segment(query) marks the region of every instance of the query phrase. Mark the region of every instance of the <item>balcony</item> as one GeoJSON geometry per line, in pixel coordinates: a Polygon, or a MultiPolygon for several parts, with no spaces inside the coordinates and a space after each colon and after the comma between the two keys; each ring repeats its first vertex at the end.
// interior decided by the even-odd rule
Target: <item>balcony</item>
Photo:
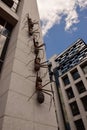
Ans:
{"type": "MultiPolygon", "coordinates": [[[[3,2],[4,0],[3,1],[1,0],[0,3],[0,17],[1,17],[9,23],[14,26],[15,26],[15,25],[18,21],[18,17],[16,13],[12,11],[9,7],[10,6],[11,7],[12,6],[12,3],[9,4],[9,6],[8,6],[7,5],[7,4],[3,2]]],[[[8,1],[9,1],[10,0],[6,0],[8,1]]],[[[8,3],[9,3],[10,2],[8,2],[8,3]]]]}

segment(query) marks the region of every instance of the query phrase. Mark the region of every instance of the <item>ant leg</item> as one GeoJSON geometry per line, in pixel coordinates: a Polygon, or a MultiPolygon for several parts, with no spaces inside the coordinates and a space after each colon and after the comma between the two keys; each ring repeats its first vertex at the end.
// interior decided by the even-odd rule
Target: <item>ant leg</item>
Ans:
{"type": "Polygon", "coordinates": [[[51,97],[49,110],[50,111],[52,105],[52,101],[53,97],[52,95],[48,93],[43,91],[43,92],[47,94],[51,97]]]}
{"type": "Polygon", "coordinates": [[[52,97],[52,94],[51,94],[47,92],[43,91],[43,90],[42,88],[43,93],[44,93],[52,97]]]}
{"type": "Polygon", "coordinates": [[[40,64],[48,63],[48,60],[43,62],[40,64]]]}
{"type": "Polygon", "coordinates": [[[52,92],[53,93],[55,91],[45,89],[41,89],[45,91],[52,92]]]}
{"type": "Polygon", "coordinates": [[[35,77],[37,76],[35,74],[35,76],[29,75],[24,78],[35,77]]]}
{"type": "Polygon", "coordinates": [[[43,75],[42,78],[45,78],[48,72],[47,68],[46,71],[43,75]]]}
{"type": "Polygon", "coordinates": [[[30,101],[30,100],[34,95],[36,93],[36,89],[33,94],[28,98],[28,101],[30,101]]]}
{"type": "Polygon", "coordinates": [[[45,93],[51,97],[49,110],[49,112],[52,105],[52,102],[53,96],[50,94],[46,92],[43,93],[45,93]]]}
{"type": "Polygon", "coordinates": [[[30,64],[30,63],[34,61],[34,59],[29,61],[28,62],[26,65],[26,66],[30,64]]]}
{"type": "Polygon", "coordinates": [[[33,24],[38,24],[39,26],[39,22],[35,20],[33,20],[33,24]]]}
{"type": "Polygon", "coordinates": [[[42,60],[44,57],[44,50],[42,48],[42,54],[43,52],[42,56],[42,60]]]}
{"type": "Polygon", "coordinates": [[[44,68],[48,68],[48,66],[46,65],[41,65],[40,67],[44,68]]]}

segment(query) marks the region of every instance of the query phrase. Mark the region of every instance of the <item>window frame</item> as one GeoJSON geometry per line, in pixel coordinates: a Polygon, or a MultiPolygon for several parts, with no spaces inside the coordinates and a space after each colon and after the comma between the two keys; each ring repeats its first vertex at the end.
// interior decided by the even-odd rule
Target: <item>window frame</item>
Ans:
{"type": "Polygon", "coordinates": [[[76,67],[72,72],[71,70],[71,73],[73,80],[76,80],[80,78],[80,75],[76,67]]]}
{"type": "Polygon", "coordinates": [[[69,104],[70,106],[71,111],[73,116],[76,116],[80,114],[80,112],[76,101],[73,102],[69,104]],[[73,110],[73,105],[75,108],[73,110]],[[75,111],[75,109],[76,109],[76,110],[75,111]]]}
{"type": "Polygon", "coordinates": [[[70,79],[69,81],[68,75],[64,75],[66,76],[62,77],[63,82],[65,86],[69,85],[70,83],[70,79]]]}
{"type": "Polygon", "coordinates": [[[78,92],[80,94],[84,93],[86,90],[86,89],[82,80],[78,82],[75,84],[75,85],[78,92]]]}

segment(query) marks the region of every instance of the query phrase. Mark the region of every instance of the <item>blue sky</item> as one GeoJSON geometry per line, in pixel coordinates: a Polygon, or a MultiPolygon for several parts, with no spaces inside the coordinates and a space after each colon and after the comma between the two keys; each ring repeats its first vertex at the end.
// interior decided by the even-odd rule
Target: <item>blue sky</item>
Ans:
{"type": "MultiPolygon", "coordinates": [[[[55,54],[59,54],[60,53],[79,38],[82,38],[87,44],[87,0],[84,1],[86,2],[82,5],[82,3],[81,2],[85,0],[80,0],[80,3],[78,0],[78,5],[76,5],[75,0],[72,1],[74,1],[73,5],[72,2],[70,3],[72,8],[72,12],[71,10],[68,10],[63,6],[61,6],[61,10],[60,10],[57,11],[59,11],[63,12],[58,14],[57,13],[54,8],[52,11],[56,12],[56,13],[54,13],[52,17],[48,13],[49,17],[50,18],[46,18],[46,14],[44,14],[44,9],[42,9],[41,18],[42,24],[43,37],[45,44],[46,42],[46,54],[48,59],[55,54]],[[54,20],[52,18],[53,17],[53,16],[57,18],[58,19],[54,20]],[[67,13],[69,13],[69,11],[71,11],[71,16],[67,13]],[[48,22],[51,21],[51,23],[48,22]],[[49,27],[46,26],[50,25],[49,26],[49,27]],[[62,11],[64,10],[65,12],[62,11]],[[52,19],[52,21],[50,20],[52,19]],[[47,20],[49,21],[46,21],[47,20]]],[[[43,7],[40,3],[39,8],[41,7],[41,8],[43,7]]],[[[41,0],[37,0],[39,1],[37,2],[41,2],[41,0]]],[[[54,2],[50,4],[55,4],[55,2],[54,2]]],[[[50,8],[50,12],[52,7],[52,5],[50,8]]],[[[58,8],[60,6],[57,6],[56,9],[58,8]]],[[[58,2],[58,0],[54,0],[57,2],[58,2]]],[[[49,6],[48,8],[47,6],[47,12],[48,10],[49,6]]],[[[46,3],[45,1],[45,5],[46,7],[46,3]]],[[[48,0],[47,0],[48,2],[50,1],[48,0]]],[[[65,0],[61,0],[63,1],[65,0]]]]}

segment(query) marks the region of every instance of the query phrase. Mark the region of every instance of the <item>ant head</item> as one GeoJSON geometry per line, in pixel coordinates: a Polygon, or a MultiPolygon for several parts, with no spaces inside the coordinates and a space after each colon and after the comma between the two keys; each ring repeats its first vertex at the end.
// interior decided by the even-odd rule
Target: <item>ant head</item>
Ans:
{"type": "Polygon", "coordinates": [[[27,14],[27,19],[30,24],[33,23],[31,17],[30,19],[29,14],[27,14]]]}
{"type": "Polygon", "coordinates": [[[35,58],[35,63],[40,63],[41,60],[40,57],[36,57],[38,58],[35,58]]]}
{"type": "Polygon", "coordinates": [[[27,17],[29,29],[30,28],[34,29],[33,28],[34,24],[33,23],[31,19],[32,18],[27,17]]]}
{"type": "Polygon", "coordinates": [[[33,42],[35,47],[38,47],[39,43],[37,40],[36,42],[34,37],[33,39],[33,42]]]}

